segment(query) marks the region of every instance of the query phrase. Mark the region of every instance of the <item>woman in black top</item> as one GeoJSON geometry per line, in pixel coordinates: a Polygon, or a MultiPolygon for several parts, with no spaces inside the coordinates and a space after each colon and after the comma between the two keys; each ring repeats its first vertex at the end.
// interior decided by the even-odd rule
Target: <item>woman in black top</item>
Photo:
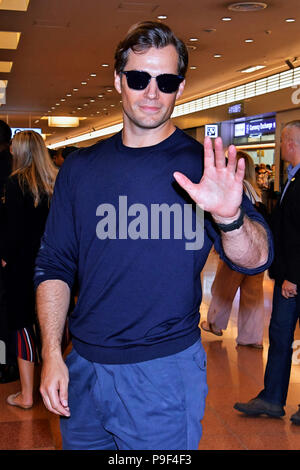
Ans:
{"type": "Polygon", "coordinates": [[[7,398],[8,404],[26,409],[32,407],[33,401],[34,364],[37,359],[35,301],[33,278],[35,260],[44,229],[57,172],[41,136],[33,131],[18,132],[13,139],[11,149],[13,157],[13,170],[6,186],[4,209],[4,223],[1,232],[1,252],[7,288],[7,301],[10,326],[15,333],[16,343],[16,350],[20,375],[21,391],[7,398]]]}

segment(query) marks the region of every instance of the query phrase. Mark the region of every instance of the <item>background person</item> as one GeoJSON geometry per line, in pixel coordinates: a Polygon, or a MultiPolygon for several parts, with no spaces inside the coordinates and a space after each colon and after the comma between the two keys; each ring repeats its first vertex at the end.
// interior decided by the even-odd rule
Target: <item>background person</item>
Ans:
{"type": "Polygon", "coordinates": [[[36,256],[44,229],[57,171],[54,166],[41,136],[33,131],[24,131],[16,134],[13,139],[11,147],[13,156],[12,174],[6,185],[3,224],[1,228],[2,264],[5,276],[7,296],[7,305],[10,327],[14,334],[21,386],[21,391],[8,397],[6,403],[26,409],[31,408],[33,404],[34,365],[37,360],[37,345],[38,339],[36,333],[35,300],[33,280],[34,266],[36,256]]]}
{"type": "MultiPolygon", "coordinates": [[[[227,328],[234,298],[238,289],[240,289],[240,293],[237,328],[238,333],[236,341],[238,345],[247,346],[262,349],[263,334],[264,328],[264,301],[263,284],[264,272],[251,276],[233,270],[223,261],[219,259],[216,275],[211,289],[212,297],[208,312],[206,321],[201,322],[202,329],[222,337],[223,331],[227,328]]],[[[259,189],[256,182],[254,163],[250,155],[242,151],[237,151],[237,160],[243,158],[245,162],[244,192],[250,200],[254,206],[262,203],[259,189]]]]}
{"type": "MultiPolygon", "coordinates": [[[[290,164],[288,168],[288,179],[272,217],[271,225],[274,237],[275,254],[274,261],[269,270],[270,277],[275,280],[273,296],[273,304],[269,329],[269,344],[268,357],[264,380],[264,388],[257,397],[246,403],[235,403],[234,408],[248,415],[260,415],[265,414],[271,417],[279,417],[285,414],[284,408],[287,397],[292,360],[294,333],[300,314],[300,298],[299,294],[300,278],[300,143],[300,121],[292,121],[284,126],[281,135],[281,158],[290,164]]],[[[295,424],[300,424],[300,408],[290,419],[295,424]]]]}

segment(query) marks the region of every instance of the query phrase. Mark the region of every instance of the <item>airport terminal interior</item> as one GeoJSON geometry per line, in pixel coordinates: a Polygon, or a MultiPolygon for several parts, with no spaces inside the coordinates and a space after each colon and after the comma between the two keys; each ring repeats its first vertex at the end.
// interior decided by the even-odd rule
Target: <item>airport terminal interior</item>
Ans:
{"type": "MultiPolygon", "coordinates": [[[[159,21],[170,26],[186,45],[189,52],[189,63],[184,93],[176,103],[172,117],[175,125],[200,142],[206,137],[222,137],[225,148],[232,144],[248,153],[256,165],[269,165],[273,178],[273,192],[278,196],[287,177],[287,165],[280,159],[280,133],[287,122],[300,119],[300,0],[267,0],[263,2],[241,2],[218,0],[112,0],[108,2],[98,0],[0,0],[0,118],[10,126],[14,135],[21,130],[31,129],[41,134],[49,150],[56,150],[70,146],[87,147],[122,130],[122,101],[114,86],[114,50],[131,26],[143,20],[159,21]]],[[[207,354],[207,378],[209,388],[199,450],[300,450],[300,427],[290,423],[290,415],[296,412],[300,403],[300,342],[299,323],[296,328],[292,368],[285,415],[281,418],[247,417],[232,408],[235,402],[245,402],[256,396],[263,387],[269,345],[268,330],[272,306],[273,281],[265,271],[264,276],[264,332],[262,349],[236,345],[239,292],[235,296],[228,328],[220,336],[201,330],[202,343],[207,354]]],[[[32,409],[24,410],[6,404],[6,397],[20,389],[18,380],[0,385],[0,450],[60,450],[62,446],[58,417],[46,410],[38,391],[39,373],[36,369],[36,400],[32,409]]],[[[218,263],[218,256],[213,248],[202,273],[203,298],[200,308],[199,325],[206,317],[212,296],[211,289],[218,263]]],[[[273,208],[271,200],[268,210],[273,208]]]]}

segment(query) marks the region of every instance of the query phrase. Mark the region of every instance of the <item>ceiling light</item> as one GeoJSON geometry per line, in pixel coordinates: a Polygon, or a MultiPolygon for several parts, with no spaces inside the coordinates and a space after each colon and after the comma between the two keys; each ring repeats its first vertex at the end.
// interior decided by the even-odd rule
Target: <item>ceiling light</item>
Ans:
{"type": "Polygon", "coordinates": [[[0,31],[0,49],[17,49],[19,41],[21,34],[20,32],[16,32],[0,31]]]}
{"type": "Polygon", "coordinates": [[[60,103],[56,103],[56,106],[60,106],[60,103]]]}
{"type": "Polygon", "coordinates": [[[297,21],[293,18],[287,18],[285,21],[289,23],[290,23],[297,21]]]}
{"type": "Polygon", "coordinates": [[[246,40],[243,42],[247,43],[251,43],[255,41],[252,39],[245,39],[246,40]]]}
{"type": "Polygon", "coordinates": [[[236,11],[241,12],[241,11],[248,12],[252,12],[261,10],[266,9],[268,5],[266,3],[260,2],[238,2],[230,5],[227,8],[232,11],[236,11]]]}
{"type": "Polygon", "coordinates": [[[13,63],[14,62],[4,61],[0,61],[0,72],[7,73],[9,73],[11,70],[13,63]]]}
{"type": "Polygon", "coordinates": [[[92,103],[96,101],[94,99],[90,99],[91,104],[92,103]]]}
{"type": "Polygon", "coordinates": [[[77,107],[77,110],[81,110],[82,108],[81,107],[77,107]]]}
{"type": "Polygon", "coordinates": [[[266,67],[267,66],[261,65],[255,65],[257,66],[252,66],[245,69],[240,70],[241,73],[251,73],[255,71],[259,70],[266,67]]]}
{"type": "Polygon", "coordinates": [[[73,95],[69,93],[65,95],[68,97],[71,97],[73,95]]]}
{"type": "Polygon", "coordinates": [[[220,58],[223,56],[220,54],[214,54],[214,58],[220,58]]]}
{"type": "Polygon", "coordinates": [[[60,101],[62,102],[66,101],[63,97],[60,101]]]}
{"type": "Polygon", "coordinates": [[[86,103],[84,103],[83,106],[86,107],[89,105],[86,103]]]}
{"type": "Polygon", "coordinates": [[[162,20],[167,19],[167,16],[165,15],[161,15],[157,16],[157,19],[161,19],[162,20]]]}
{"type": "Polygon", "coordinates": [[[87,83],[88,82],[84,81],[80,83],[83,85],[87,85],[87,83]]]}
{"type": "Polygon", "coordinates": [[[194,66],[190,66],[191,71],[192,70],[194,70],[198,67],[194,66]]]}
{"type": "Polygon", "coordinates": [[[105,63],[104,64],[103,62],[102,67],[109,67],[109,64],[105,63]]]}
{"type": "Polygon", "coordinates": [[[112,92],[113,90],[109,88],[110,89],[105,90],[108,92],[112,92]]]}
{"type": "Polygon", "coordinates": [[[30,0],[2,0],[0,3],[0,10],[5,10],[22,11],[26,11],[28,7],[29,1],[30,0]]]}
{"type": "Polygon", "coordinates": [[[92,77],[96,77],[97,76],[96,73],[91,73],[90,76],[92,77]]]}
{"type": "Polygon", "coordinates": [[[100,111],[97,111],[96,114],[100,114],[100,111]]]}
{"type": "Polygon", "coordinates": [[[73,91],[76,92],[78,91],[78,88],[74,88],[73,91]]]}
{"type": "Polygon", "coordinates": [[[223,16],[222,21],[227,22],[231,21],[233,19],[230,17],[224,17],[223,16]]]}
{"type": "Polygon", "coordinates": [[[48,117],[48,126],[51,127],[78,127],[79,125],[79,119],[76,117],[55,116],[50,116],[52,117],[48,117]]]}
{"type": "Polygon", "coordinates": [[[115,107],[115,105],[113,104],[109,105],[112,107],[115,107]]]}
{"type": "Polygon", "coordinates": [[[198,41],[198,38],[190,38],[189,41],[194,42],[198,41]]]}
{"type": "Polygon", "coordinates": [[[98,96],[99,98],[103,98],[103,94],[99,94],[98,96]]]}

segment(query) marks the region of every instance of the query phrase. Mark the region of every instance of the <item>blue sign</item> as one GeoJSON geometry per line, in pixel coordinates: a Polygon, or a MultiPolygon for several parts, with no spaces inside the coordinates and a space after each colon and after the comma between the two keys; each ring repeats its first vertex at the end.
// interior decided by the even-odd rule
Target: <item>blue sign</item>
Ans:
{"type": "Polygon", "coordinates": [[[228,113],[231,114],[239,114],[243,112],[243,107],[242,103],[238,103],[233,105],[228,108],[228,113]]]}
{"type": "Polygon", "coordinates": [[[14,137],[15,134],[22,131],[27,131],[29,130],[34,131],[40,134],[42,134],[42,129],[38,128],[11,128],[12,133],[12,137],[14,137]]]}
{"type": "Polygon", "coordinates": [[[234,129],[234,133],[235,137],[261,136],[262,135],[275,133],[276,125],[276,118],[254,120],[252,121],[246,121],[242,123],[236,123],[234,129]]]}

